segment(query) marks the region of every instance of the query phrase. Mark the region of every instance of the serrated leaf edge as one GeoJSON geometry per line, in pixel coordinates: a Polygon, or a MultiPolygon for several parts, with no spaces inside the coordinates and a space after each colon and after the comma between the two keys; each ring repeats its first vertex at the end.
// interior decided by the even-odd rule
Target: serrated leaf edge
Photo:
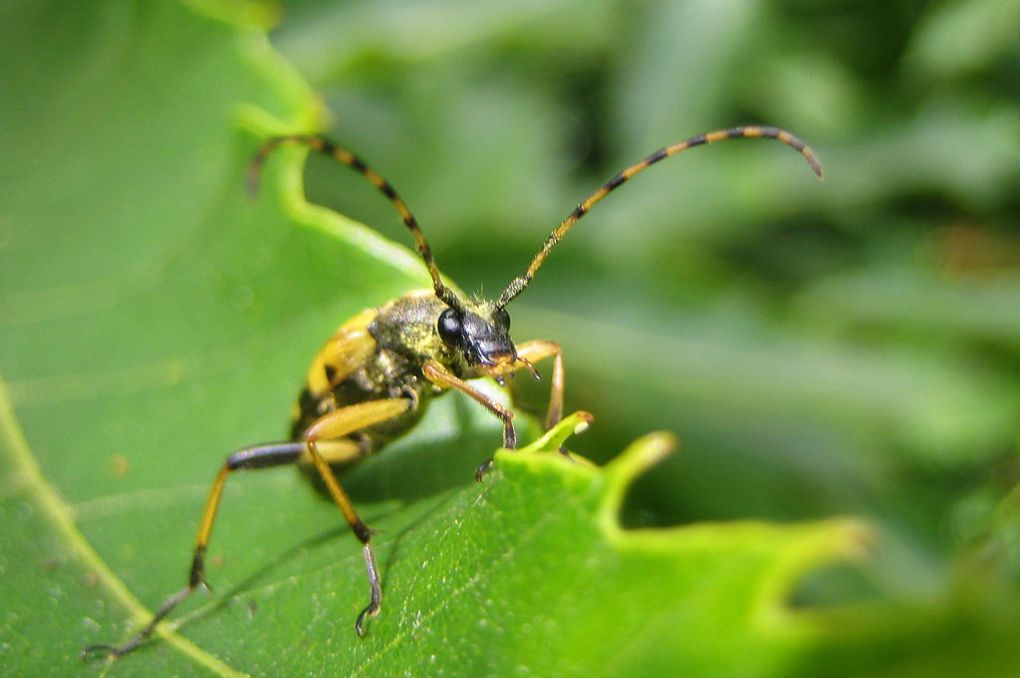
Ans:
{"type": "Polygon", "coordinates": [[[533,443],[515,453],[506,453],[500,457],[501,463],[524,464],[553,468],[560,474],[580,475],[597,485],[600,495],[595,519],[607,541],[619,549],[678,554],[713,540],[725,549],[727,542],[758,541],[774,544],[774,559],[761,579],[751,620],[761,632],[776,634],[802,634],[818,630],[815,615],[808,611],[791,609],[787,603],[799,580],[811,570],[830,563],[858,560],[866,556],[874,539],[872,527],[858,518],[842,517],[804,523],[782,524],[753,520],[725,522],[703,522],[665,528],[627,529],[620,524],[620,513],[628,491],[633,481],[673,452],[679,446],[676,436],[667,432],[651,433],[635,441],[604,467],[572,463],[554,452],[574,433],[580,422],[582,430],[592,417],[586,413],[574,413],[533,443]]]}

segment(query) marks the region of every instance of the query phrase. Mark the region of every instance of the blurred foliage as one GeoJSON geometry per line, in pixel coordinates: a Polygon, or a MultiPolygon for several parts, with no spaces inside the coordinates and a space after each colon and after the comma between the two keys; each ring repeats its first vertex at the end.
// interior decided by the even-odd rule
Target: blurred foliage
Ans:
{"type": "MultiPolygon", "coordinates": [[[[596,413],[584,450],[608,456],[650,429],[669,429],[681,437],[683,450],[637,482],[628,495],[626,519],[633,527],[755,517],[787,522],[850,513],[868,518],[880,531],[870,562],[820,571],[801,583],[794,600],[801,606],[906,602],[906,612],[884,616],[889,638],[909,642],[917,604],[944,621],[945,644],[876,648],[863,633],[859,646],[818,646],[816,661],[828,666],[873,651],[907,674],[953,664],[989,674],[1010,665],[997,618],[1015,618],[1020,590],[1020,55],[1018,0],[810,3],[802,0],[658,2],[498,1],[284,2],[272,41],[322,98],[331,134],[363,155],[397,187],[420,219],[443,269],[466,290],[496,291],[523,268],[550,229],[606,177],[654,149],[697,132],[742,123],[780,124],[809,140],[826,165],[826,181],[817,183],[795,155],[771,142],[735,142],[698,150],[658,166],[601,204],[575,228],[513,307],[515,338],[543,337],[563,343],[567,362],[567,406],[596,413]]],[[[182,209],[194,229],[182,238],[154,229],[146,246],[167,237],[169,250],[193,242],[210,217],[190,208],[234,185],[240,143],[220,136],[206,108],[188,107],[191,117],[167,119],[137,102],[172,105],[152,92],[142,100],[150,70],[191,64],[191,88],[217,87],[199,52],[184,51],[112,73],[127,16],[109,10],[92,35],[83,9],[49,31],[31,66],[43,72],[67,61],[79,37],[89,36],[90,79],[67,81],[62,91],[71,102],[96,83],[129,82],[112,122],[100,88],[95,111],[0,95],[0,121],[25,118],[54,133],[32,149],[0,130],[0,149],[32,171],[7,176],[7,198],[26,211],[21,181],[82,190],[33,207],[40,219],[73,203],[91,219],[76,231],[54,222],[28,239],[30,255],[2,271],[4,296],[45,279],[58,288],[103,261],[75,248],[104,223],[146,224],[182,209]],[[88,191],[95,169],[60,153],[75,146],[120,148],[104,172],[138,183],[152,203],[118,203],[112,214],[94,208],[112,196],[88,191]],[[166,185],[132,169],[140,157],[183,169],[204,157],[203,174],[175,173],[185,183],[166,185]],[[212,149],[175,155],[172,140],[199,127],[212,149]],[[71,256],[56,272],[42,264],[52,235],[71,256]],[[83,128],[60,122],[72,112],[110,135],[82,139],[83,128]],[[156,129],[166,143],[157,157],[141,142],[156,129]],[[30,263],[46,274],[22,278],[30,263]]],[[[356,176],[313,157],[306,173],[308,197],[409,243],[391,209],[356,176]]],[[[99,545],[147,602],[174,585],[179,567],[160,561],[158,574],[99,516],[99,545]]],[[[300,314],[285,336],[314,349],[313,313],[364,304],[324,285],[309,291],[308,308],[295,313],[298,291],[276,298],[264,326],[300,314]]],[[[22,405],[44,441],[42,467],[59,487],[102,496],[103,488],[75,485],[90,472],[85,459],[64,458],[49,411],[22,405]]],[[[215,442],[225,445],[242,406],[212,396],[220,389],[282,403],[291,393],[264,393],[242,380],[224,387],[222,366],[199,387],[184,381],[166,400],[188,395],[224,408],[215,442]]],[[[174,529],[167,553],[187,549],[189,513],[148,507],[151,538],[174,529]]],[[[65,355],[54,345],[38,360],[71,367],[101,347],[103,332],[94,328],[65,355]]],[[[19,335],[4,330],[4,377],[31,376],[19,335]]],[[[212,443],[181,414],[158,426],[184,432],[183,447],[212,443]]],[[[186,458],[188,479],[201,484],[209,472],[208,453],[186,458]]],[[[331,280],[338,272],[290,263],[291,274],[331,280]]],[[[172,342],[132,319],[124,326],[157,344],[172,342]]],[[[0,247],[23,246],[7,220],[0,221],[0,247]]],[[[82,604],[84,618],[110,623],[114,610],[82,604]]],[[[278,256],[268,244],[252,256],[258,273],[278,256]]],[[[261,357],[271,342],[245,337],[241,324],[232,330],[261,357]]],[[[135,283],[147,288],[146,259],[129,264],[135,283]]],[[[100,309],[118,290],[101,288],[88,303],[100,309]]],[[[202,3],[205,12],[231,15],[233,3],[202,3]]],[[[145,410],[129,392],[113,411],[145,410]]],[[[214,624],[200,619],[188,632],[215,636],[214,624]]],[[[127,428],[139,441],[152,434],[140,420],[127,428]]],[[[9,307],[3,312],[10,325],[30,322],[9,307]]],[[[166,466],[152,466],[153,483],[171,476],[166,466]]],[[[192,319],[198,347],[212,338],[192,319]]],[[[262,543],[244,562],[264,560],[268,547],[262,543]]],[[[181,313],[172,300],[151,317],[181,313]]],[[[366,282],[377,292],[406,280],[366,282]]],[[[134,229],[105,236],[132,244],[134,229]]],[[[29,396],[47,398],[44,379],[29,396]]],[[[278,515],[266,530],[287,531],[278,515]]],[[[6,478],[0,497],[16,496],[6,478]]],[[[137,9],[133,26],[152,18],[137,9]]],[[[43,542],[35,562],[48,562],[43,542]]],[[[275,362],[274,379],[289,371],[275,362]]],[[[362,256],[337,248],[338,258],[362,256]]]]}

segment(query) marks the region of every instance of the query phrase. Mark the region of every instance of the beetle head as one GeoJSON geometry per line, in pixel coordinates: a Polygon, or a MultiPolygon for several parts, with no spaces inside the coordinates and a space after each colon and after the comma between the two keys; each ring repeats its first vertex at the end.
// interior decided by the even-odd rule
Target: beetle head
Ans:
{"type": "Polygon", "coordinates": [[[437,332],[446,345],[459,351],[469,364],[486,367],[495,367],[514,364],[517,360],[516,349],[510,337],[510,317],[504,309],[489,301],[461,302],[460,308],[449,307],[440,314],[437,324],[437,332]]]}

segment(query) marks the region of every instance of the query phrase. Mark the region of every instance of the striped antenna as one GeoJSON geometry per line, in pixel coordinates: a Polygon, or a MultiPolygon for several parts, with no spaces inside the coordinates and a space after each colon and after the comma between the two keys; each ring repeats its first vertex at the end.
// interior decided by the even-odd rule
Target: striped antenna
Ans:
{"type": "Polygon", "coordinates": [[[814,153],[801,139],[786,131],[775,127],[740,126],[695,136],[657,151],[618,173],[577,206],[548,237],[524,274],[513,279],[499,297],[496,306],[502,308],[525,289],[550,252],[573,226],[580,219],[598,202],[634,176],[655,163],[694,147],[728,139],[741,138],[764,138],[775,139],[797,150],[805,159],[818,177],[822,178],[822,167],[814,153]]]}
{"type": "Polygon", "coordinates": [[[443,284],[438,266],[435,262],[429,245],[416,219],[390,183],[370,167],[358,156],[327,138],[319,135],[287,135],[271,138],[262,145],[250,162],[247,172],[247,186],[249,195],[257,195],[261,171],[266,159],[276,148],[286,145],[301,145],[330,157],[362,175],[384,195],[396,209],[413,237],[419,253],[426,265],[432,280],[435,293],[437,297],[451,307],[463,311],[463,305],[454,293],[443,284]]]}

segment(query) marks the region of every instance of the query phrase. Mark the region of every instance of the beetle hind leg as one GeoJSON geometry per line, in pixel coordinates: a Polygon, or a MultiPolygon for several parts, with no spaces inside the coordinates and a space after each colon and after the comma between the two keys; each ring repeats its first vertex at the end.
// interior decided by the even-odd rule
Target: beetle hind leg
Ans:
{"type": "Polygon", "coordinates": [[[128,653],[140,646],[155,630],[161,621],[167,617],[176,607],[190,596],[200,584],[208,587],[204,576],[205,554],[217,514],[224,487],[231,471],[269,468],[296,463],[304,453],[305,446],[301,441],[253,446],[236,451],[228,457],[213,483],[202,514],[186,586],[167,598],[146,625],[126,642],[120,645],[102,644],[89,645],[82,650],[81,657],[85,659],[99,655],[118,657],[128,653]]]}
{"type": "Polygon", "coordinates": [[[227,479],[233,471],[263,469],[308,462],[313,463],[322,477],[331,496],[354,533],[362,543],[371,591],[370,603],[359,615],[355,624],[358,635],[363,636],[365,618],[377,616],[381,605],[381,584],[370,541],[371,531],[360,518],[330,468],[330,464],[352,461],[362,454],[357,444],[345,438],[350,434],[401,415],[410,409],[412,402],[404,397],[367,402],[342,408],[327,414],[313,422],[304,434],[304,440],[255,446],[239,450],[230,455],[216,476],[203,510],[187,582],[183,588],[168,597],[146,625],[122,645],[95,644],[85,647],[80,654],[83,659],[101,655],[119,657],[139,647],[168,615],[201,585],[205,585],[205,556],[227,479]]]}

